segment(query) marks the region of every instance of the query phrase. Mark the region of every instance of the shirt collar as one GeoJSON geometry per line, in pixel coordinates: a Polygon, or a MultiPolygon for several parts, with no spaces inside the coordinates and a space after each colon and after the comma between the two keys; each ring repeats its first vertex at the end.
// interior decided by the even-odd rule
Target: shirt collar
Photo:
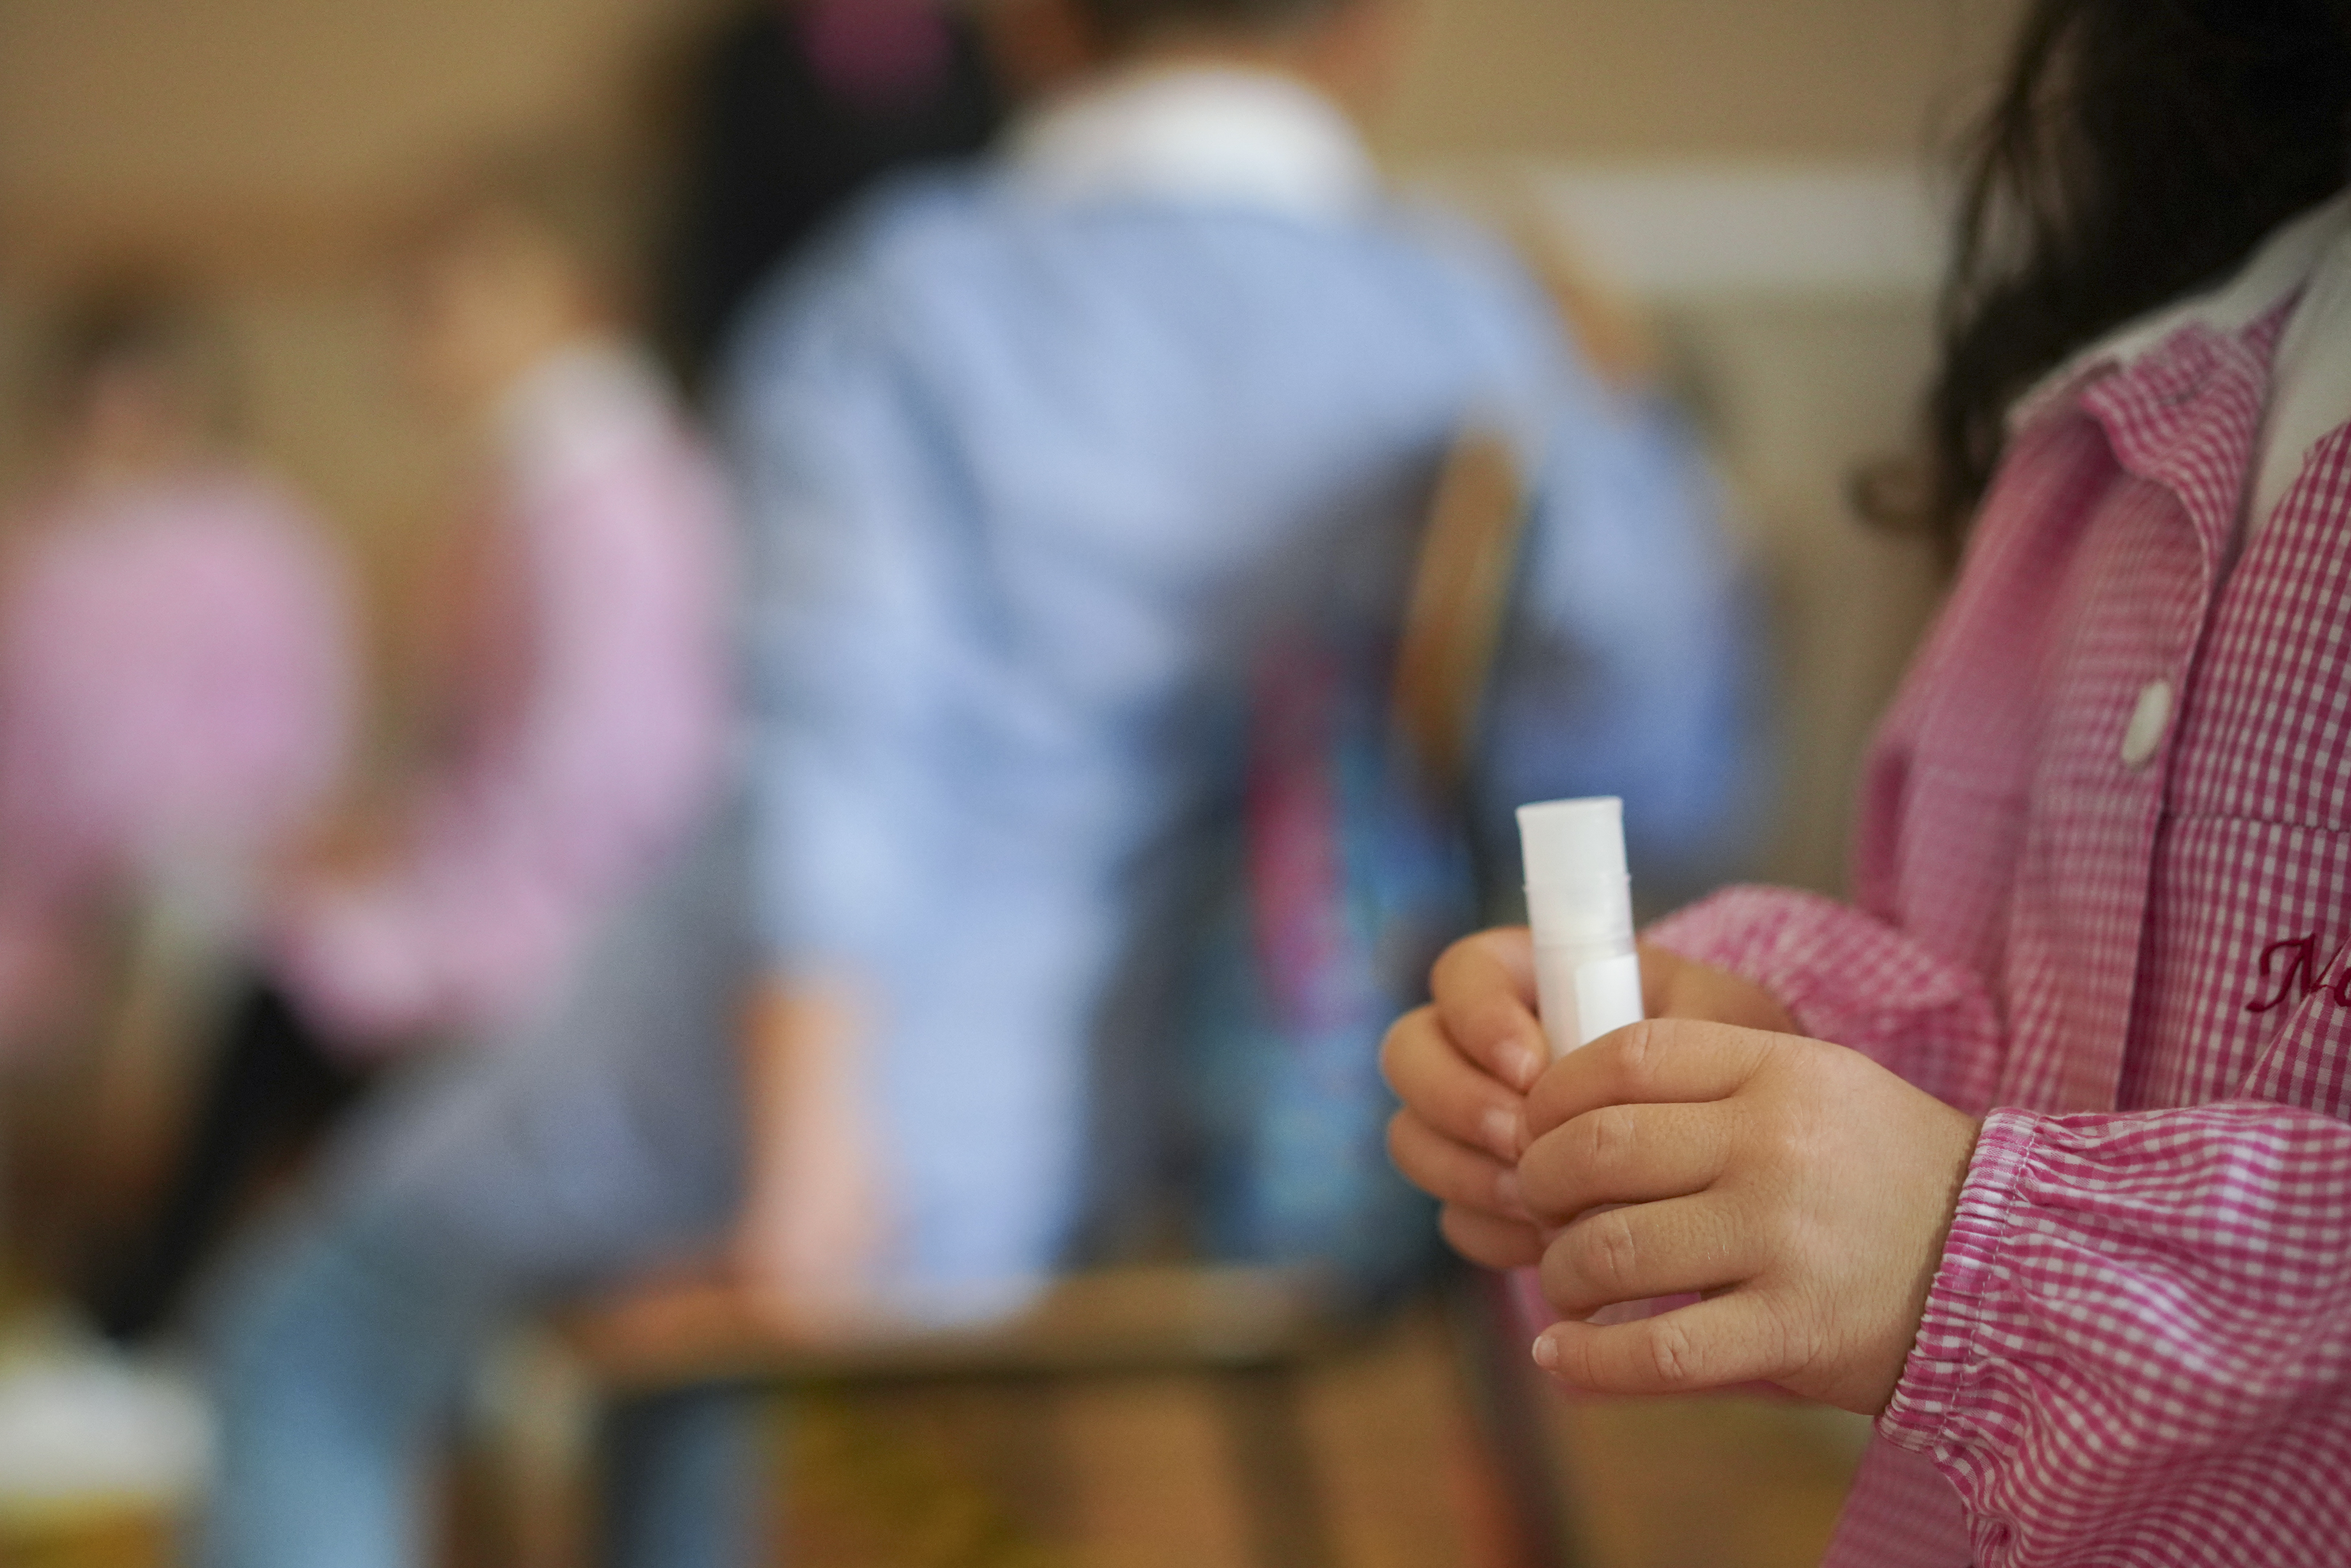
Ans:
{"type": "Polygon", "coordinates": [[[1182,66],[1147,68],[1123,74],[1046,106],[1015,126],[1008,149],[1015,177],[1055,199],[1134,196],[1252,208],[1310,219],[1337,220],[1364,211],[1380,189],[1376,169],[1355,128],[1337,105],[1300,80],[1276,72],[1232,67],[1182,66]]]}
{"type": "Polygon", "coordinates": [[[648,355],[619,338],[596,335],[563,346],[524,372],[498,399],[493,413],[494,426],[504,439],[523,445],[544,444],[575,430],[660,405],[666,399],[665,382],[648,355]]]}
{"type": "Polygon", "coordinates": [[[2255,323],[2306,284],[2330,248],[2351,231],[2351,191],[2315,206],[2272,233],[2240,270],[2219,287],[2129,321],[2062,363],[2015,404],[2011,415],[2011,427],[2022,425],[2095,377],[2131,368],[2187,327],[2198,325],[2220,335],[2235,335],[2255,323]]]}

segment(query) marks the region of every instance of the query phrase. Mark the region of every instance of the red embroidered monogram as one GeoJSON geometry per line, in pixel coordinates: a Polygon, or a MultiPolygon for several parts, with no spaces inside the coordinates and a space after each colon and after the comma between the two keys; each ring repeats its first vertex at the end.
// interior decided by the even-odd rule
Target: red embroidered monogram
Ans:
{"type": "Polygon", "coordinates": [[[1865,777],[1851,906],[1778,889],[1733,889],[1664,923],[1652,938],[1772,988],[1809,1032],[1860,1049],[1955,1103],[1989,1113],[1915,1346],[1829,1556],[1840,1568],[2344,1563],[2351,1529],[2351,978],[2317,935],[2351,927],[2351,430],[2321,441],[2268,525],[2231,560],[2279,319],[2238,335],[2190,323],[2132,365],[2092,381],[2020,428],[1970,549],[1967,570],[1882,729],[1865,777]]]}
{"type": "Polygon", "coordinates": [[[2274,988],[2266,998],[2247,1002],[2246,1010],[2257,1014],[2272,1011],[2290,1001],[2301,1001],[2325,991],[2337,1007],[2351,1007],[2351,965],[2344,965],[2330,986],[2322,977],[2328,962],[2318,957],[2319,935],[2311,934],[2273,943],[2262,951],[2259,975],[2263,983],[2269,982],[2273,960],[2279,963],[2280,972],[2274,988]]]}

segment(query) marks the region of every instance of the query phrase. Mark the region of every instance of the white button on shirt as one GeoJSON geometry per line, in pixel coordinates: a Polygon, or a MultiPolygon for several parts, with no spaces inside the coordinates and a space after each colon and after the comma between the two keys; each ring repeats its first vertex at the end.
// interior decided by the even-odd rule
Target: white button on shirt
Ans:
{"type": "Polygon", "coordinates": [[[2174,707],[2174,687],[2168,680],[2158,679],[2144,687],[2125,730],[2120,747],[2121,761],[2132,769],[2142,768],[2153,758],[2162,744],[2174,707]]]}

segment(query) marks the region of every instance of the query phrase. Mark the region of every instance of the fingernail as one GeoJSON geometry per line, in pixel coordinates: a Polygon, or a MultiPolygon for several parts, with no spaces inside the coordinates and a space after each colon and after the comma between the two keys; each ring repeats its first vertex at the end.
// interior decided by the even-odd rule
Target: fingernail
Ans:
{"type": "Polygon", "coordinates": [[[1514,1161],[1520,1154],[1522,1116],[1519,1110],[1496,1107],[1488,1111],[1483,1117],[1482,1124],[1490,1146],[1502,1158],[1514,1161]]]}
{"type": "Polygon", "coordinates": [[[1532,1358],[1538,1366],[1546,1371],[1555,1371],[1560,1362],[1560,1352],[1554,1341],[1547,1334],[1537,1338],[1532,1346],[1532,1358]]]}
{"type": "Polygon", "coordinates": [[[1513,1086],[1522,1089],[1529,1087],[1540,1074],[1543,1065],[1542,1056],[1520,1044],[1505,1048],[1502,1056],[1503,1070],[1513,1086]]]}

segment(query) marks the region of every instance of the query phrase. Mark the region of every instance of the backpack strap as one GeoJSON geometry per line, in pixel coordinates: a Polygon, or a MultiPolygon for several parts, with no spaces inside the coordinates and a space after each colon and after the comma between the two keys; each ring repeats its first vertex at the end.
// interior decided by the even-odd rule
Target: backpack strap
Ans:
{"type": "Polygon", "coordinates": [[[1457,795],[1468,775],[1509,603],[1513,569],[1530,509],[1527,487],[1514,446],[1496,433],[1473,427],[1457,441],[1440,473],[1408,591],[1392,678],[1392,721],[1426,782],[1445,799],[1457,795]]]}

